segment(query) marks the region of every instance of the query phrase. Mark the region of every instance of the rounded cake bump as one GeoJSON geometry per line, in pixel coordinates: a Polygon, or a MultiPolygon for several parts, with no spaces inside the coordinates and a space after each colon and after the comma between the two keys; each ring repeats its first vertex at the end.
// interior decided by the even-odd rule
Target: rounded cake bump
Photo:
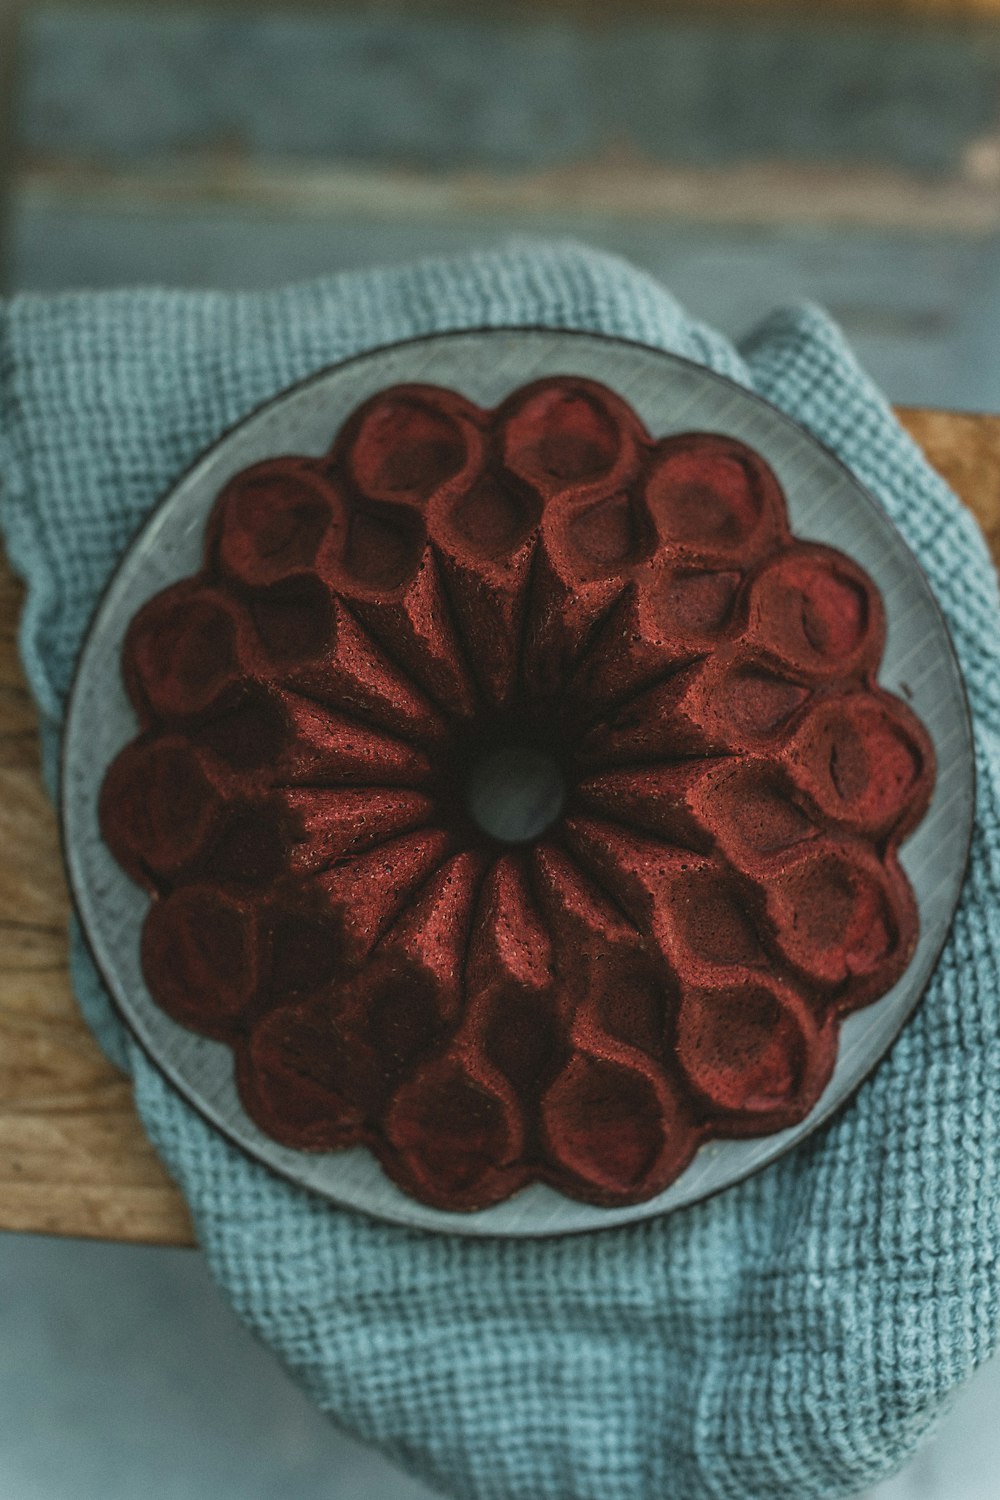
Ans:
{"type": "Polygon", "coordinates": [[[419,511],[437,494],[466,492],[483,466],[483,413],[460,395],[440,387],[410,383],[376,394],[355,412],[342,429],[334,449],[333,463],[341,465],[361,503],[359,514],[381,505],[411,506],[419,511]]]}
{"type": "Polygon", "coordinates": [[[777,478],[763,459],[739,441],[717,435],[696,433],[662,441],[648,470],[643,492],[663,549],[709,568],[741,567],[769,553],[787,537],[787,521],[784,500],[777,478]]]}
{"type": "Polygon", "coordinates": [[[572,379],[541,379],[514,392],[496,411],[494,428],[497,432],[502,460],[508,474],[533,489],[545,504],[566,496],[577,506],[589,499],[616,495],[631,483],[639,470],[646,433],[632,409],[612,392],[592,380],[572,379]]]}
{"type": "Polygon", "coordinates": [[[194,884],[180,887],[152,905],[142,933],[142,965],[157,1003],[178,1022],[221,1040],[236,1036],[262,985],[259,919],[254,903],[213,885],[194,884]]]}
{"type": "Polygon", "coordinates": [[[837,1038],[832,1027],[822,1028],[806,1002],[795,990],[765,974],[754,974],[741,983],[722,984],[715,988],[685,988],[676,1021],[676,1053],[685,1077],[712,1113],[719,1134],[754,1135],[785,1127],[806,1115],[815,1097],[817,1082],[823,1083],[832,1067],[837,1038]]]}
{"type": "Polygon", "coordinates": [[[344,496],[314,460],[285,457],[266,460],[236,474],[220,492],[208,530],[208,550],[216,553],[221,570],[238,586],[262,589],[323,568],[323,559],[343,551],[348,515],[344,496]]]}
{"type": "Polygon", "coordinates": [[[483,1209],[535,1180],[600,1205],[638,1203],[668,1188],[706,1139],[777,1132],[808,1115],[835,1064],[839,1018],[885,993],[901,975],[917,942],[917,910],[896,854],[929,805],[934,751],[916,715],[875,681],[886,635],[882,601],[867,574],[837,550],[791,537],[779,479],[761,456],[725,433],[650,435],[624,400],[593,381],[564,376],[533,381],[490,412],[443,388],[409,384],[373,394],[346,422],[326,455],[273,457],[229,478],[208,522],[203,570],[149,600],[128,629],[122,670],[142,731],[108,769],[99,807],[104,837],[125,871],[151,894],[141,958],[152,996],[177,1022],[232,1045],[241,1100],[261,1131],[298,1150],[367,1146],[404,1191],[445,1210],[483,1209]],[[514,811],[494,808],[493,763],[519,767],[514,811]]]}

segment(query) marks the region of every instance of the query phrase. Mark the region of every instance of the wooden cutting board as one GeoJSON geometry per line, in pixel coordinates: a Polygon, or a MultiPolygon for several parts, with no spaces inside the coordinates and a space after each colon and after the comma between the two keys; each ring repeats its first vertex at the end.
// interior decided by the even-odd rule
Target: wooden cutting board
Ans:
{"type": "MultiPolygon", "coordinates": [[[[193,1229],[184,1201],[158,1162],[135,1112],[130,1083],[103,1058],[80,1016],[69,985],[66,934],[68,900],[60,859],[56,821],[40,780],[35,713],[17,657],[15,638],[23,591],[0,554],[0,1080],[0,1228],[167,1245],[193,1245],[193,1229]]],[[[904,408],[898,415],[928,456],[977,517],[1000,564],[1000,418],[904,408]]]]}

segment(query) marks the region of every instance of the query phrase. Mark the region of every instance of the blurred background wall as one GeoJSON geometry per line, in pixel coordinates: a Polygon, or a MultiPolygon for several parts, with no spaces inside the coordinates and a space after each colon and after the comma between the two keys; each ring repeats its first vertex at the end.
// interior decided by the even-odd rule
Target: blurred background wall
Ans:
{"type": "MultiPolygon", "coordinates": [[[[890,397],[900,402],[1000,411],[1000,0],[755,5],[672,10],[654,1],[553,0],[534,6],[461,6],[454,0],[325,7],[76,3],[60,7],[0,0],[0,281],[5,292],[146,282],[242,288],[493,243],[507,235],[574,236],[625,255],[664,279],[692,310],[737,335],[776,304],[804,295],[828,305],[890,397]]],[[[424,1490],[334,1432],[220,1305],[197,1254],[0,1236],[0,1500],[418,1500],[424,1490]]],[[[1000,1491],[1000,1371],[981,1375],[931,1447],[877,1500],[995,1500],[1000,1491]]]]}

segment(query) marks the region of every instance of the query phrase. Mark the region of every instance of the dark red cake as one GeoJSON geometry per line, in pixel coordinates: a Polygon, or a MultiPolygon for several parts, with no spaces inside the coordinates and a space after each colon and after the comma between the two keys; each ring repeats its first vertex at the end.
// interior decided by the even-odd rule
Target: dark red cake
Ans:
{"type": "Polygon", "coordinates": [[[236,474],[216,500],[201,573],[158,594],[130,624],[123,671],[142,730],[110,767],[100,800],[103,832],[122,867],[153,896],[142,936],[143,968],[154,999],[180,1023],[232,1045],[242,1103],[268,1136],[311,1151],[365,1143],[406,1193],[445,1209],[480,1209],[537,1179],[594,1204],[631,1204],[664,1190],[706,1138],[766,1135],[804,1118],[834,1067],[840,1018],[884,993],[902,975],[917,940],[917,911],[896,850],[926,810],[933,779],[933,748],[915,715],[875,682],[885,633],[881,601],[870,579],[844,554],[791,537],[778,479],[758,454],[728,436],[694,433],[654,440],[619,396],[583,378],[538,380],[487,412],[447,389],[400,385],[356,410],[324,458],[278,457],[236,474]],[[534,780],[549,799],[519,842],[482,814],[508,769],[534,780]]]}

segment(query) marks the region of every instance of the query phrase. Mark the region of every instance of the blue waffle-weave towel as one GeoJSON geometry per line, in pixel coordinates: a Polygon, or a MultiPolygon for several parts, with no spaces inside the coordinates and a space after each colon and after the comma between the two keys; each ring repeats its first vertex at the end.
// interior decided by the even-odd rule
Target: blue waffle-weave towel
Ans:
{"type": "Polygon", "coordinates": [[[973,705],[978,763],[977,820],[968,879],[953,931],[923,1003],[886,1061],[832,1124],[754,1179],[684,1213],[594,1235],[536,1242],[480,1241],[408,1231],[330,1207],[243,1156],[187,1106],[118,1027],[80,942],[74,942],[73,975],[86,1015],[108,1051],[131,1071],[148,1132],[186,1195],[208,1263],[235,1308],[341,1425],[460,1500],[805,1500],[849,1495],[897,1466],[997,1340],[1000,1230],[1000,610],[995,577],[978,528],[903,432],[831,323],[814,308],[775,313],[738,348],[687,315],[660,285],[619,261],[570,246],[518,245],[496,254],[346,276],[264,293],[214,294],[149,291],[19,298],[0,306],[0,519],[12,563],[29,583],[21,650],[42,715],[50,780],[72,665],[98,594],[133,532],[166,487],[225,428],[291,381],[368,347],[434,330],[508,323],[583,328],[635,338],[696,359],[769,397],[836,451],[875,494],[920,557],[948,620],[973,705]]]}

